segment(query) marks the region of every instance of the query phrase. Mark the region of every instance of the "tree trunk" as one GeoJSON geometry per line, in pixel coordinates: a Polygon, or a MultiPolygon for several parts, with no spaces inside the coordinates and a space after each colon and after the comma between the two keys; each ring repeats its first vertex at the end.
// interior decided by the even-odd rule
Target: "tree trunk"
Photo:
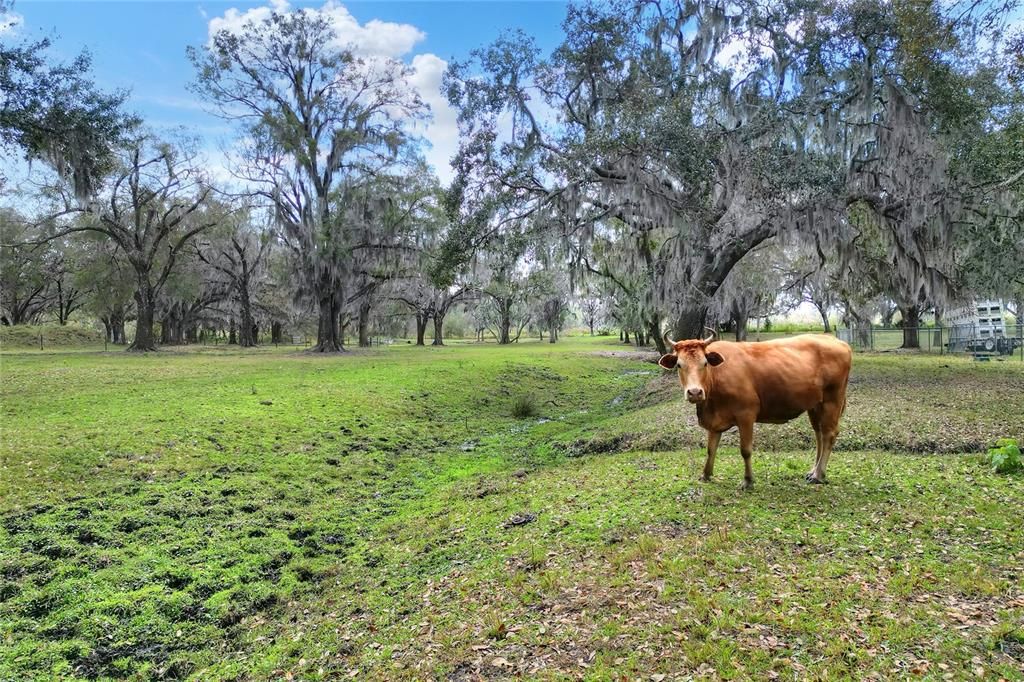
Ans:
{"type": "Polygon", "coordinates": [[[271,325],[271,342],[277,344],[282,342],[283,332],[282,326],[280,322],[274,321],[271,325]]]}
{"type": "Polygon", "coordinates": [[[435,311],[433,318],[434,326],[434,335],[432,345],[437,346],[443,346],[443,326],[445,314],[438,311],[435,311]]]}
{"type": "Polygon", "coordinates": [[[673,337],[676,341],[703,338],[706,336],[705,331],[705,326],[707,314],[707,306],[699,304],[691,304],[683,310],[676,319],[673,329],[674,333],[673,337]]]}
{"type": "Polygon", "coordinates": [[[257,341],[255,333],[256,325],[252,313],[251,303],[249,295],[248,288],[243,285],[240,289],[239,297],[240,315],[241,316],[238,341],[240,346],[245,347],[253,347],[257,345],[257,341]]]}
{"type": "Polygon", "coordinates": [[[648,333],[649,337],[653,342],[657,350],[661,354],[665,354],[668,350],[664,340],[663,336],[660,332],[660,327],[661,323],[660,319],[655,319],[650,322],[648,333]]]}
{"type": "Polygon", "coordinates": [[[553,328],[549,332],[549,343],[553,344],[557,342],[557,329],[553,328]]]}
{"type": "Polygon", "coordinates": [[[425,313],[417,312],[415,316],[416,322],[416,345],[421,346],[425,345],[424,338],[429,316],[425,313]]]}
{"type": "Polygon", "coordinates": [[[887,306],[882,316],[882,325],[884,329],[889,329],[893,327],[892,321],[895,314],[900,308],[896,306],[889,307],[887,306]]]}
{"type": "Polygon", "coordinates": [[[109,317],[104,316],[100,318],[100,319],[104,327],[105,333],[105,341],[113,343],[112,330],[112,326],[109,317]]]}
{"type": "Polygon", "coordinates": [[[739,342],[743,342],[747,340],[747,330],[749,319],[749,310],[737,300],[734,300],[731,306],[731,321],[734,326],[735,341],[739,342]]]}
{"type": "Polygon", "coordinates": [[[173,304],[167,308],[167,312],[161,321],[161,328],[160,341],[161,345],[178,345],[182,343],[182,329],[181,310],[178,304],[173,304]]]}
{"type": "Polygon", "coordinates": [[[371,346],[371,342],[369,330],[369,322],[371,307],[369,301],[364,301],[359,305],[358,326],[358,345],[363,348],[371,346]]]}
{"type": "Polygon", "coordinates": [[[832,332],[830,321],[828,315],[828,308],[823,306],[817,306],[822,319],[824,332],[827,334],[832,332]]]}
{"type": "Polygon", "coordinates": [[[623,342],[626,344],[631,344],[630,334],[628,330],[623,330],[622,332],[623,338],[623,342]]]}
{"type": "Polygon", "coordinates": [[[134,294],[137,310],[136,331],[134,340],[127,350],[131,352],[141,352],[156,351],[156,344],[153,330],[156,302],[155,294],[147,281],[140,277],[139,285],[134,294]]]}
{"type": "Polygon", "coordinates": [[[506,299],[502,301],[499,307],[500,316],[499,327],[499,344],[507,344],[511,343],[511,337],[510,332],[511,322],[510,315],[511,301],[506,299]]]}
{"type": "Polygon", "coordinates": [[[339,324],[341,309],[340,297],[335,292],[319,298],[319,314],[317,338],[317,344],[311,348],[309,352],[341,352],[345,350],[341,338],[341,333],[339,324]]]}
{"type": "Polygon", "coordinates": [[[231,317],[229,323],[229,333],[228,344],[234,345],[237,344],[237,330],[235,321],[234,317],[231,317]]]}
{"type": "Polygon", "coordinates": [[[920,313],[919,306],[915,305],[905,307],[901,307],[900,310],[902,316],[903,334],[903,343],[901,347],[905,349],[919,349],[920,345],[918,332],[920,313]]]}

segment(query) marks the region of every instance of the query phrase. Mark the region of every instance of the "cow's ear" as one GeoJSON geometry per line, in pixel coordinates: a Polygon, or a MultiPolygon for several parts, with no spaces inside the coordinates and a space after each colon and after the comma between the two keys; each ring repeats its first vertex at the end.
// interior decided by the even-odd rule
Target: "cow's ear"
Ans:
{"type": "Polygon", "coordinates": [[[677,355],[673,354],[665,354],[660,358],[659,363],[663,368],[671,370],[676,368],[678,363],[677,355]]]}
{"type": "Polygon", "coordinates": [[[712,351],[706,353],[705,357],[709,365],[713,366],[717,366],[724,362],[724,358],[717,352],[712,351]]]}

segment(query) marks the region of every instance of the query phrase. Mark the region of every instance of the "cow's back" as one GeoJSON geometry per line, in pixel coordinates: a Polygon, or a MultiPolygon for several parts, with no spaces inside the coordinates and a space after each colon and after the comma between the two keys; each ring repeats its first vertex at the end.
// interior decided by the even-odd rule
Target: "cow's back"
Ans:
{"type": "Polygon", "coordinates": [[[720,409],[735,412],[754,412],[758,422],[786,422],[822,403],[832,400],[845,400],[845,390],[853,356],[848,345],[828,335],[802,335],[770,341],[743,343],[717,342],[710,344],[706,350],[720,353],[726,361],[715,368],[711,402],[720,409]]]}

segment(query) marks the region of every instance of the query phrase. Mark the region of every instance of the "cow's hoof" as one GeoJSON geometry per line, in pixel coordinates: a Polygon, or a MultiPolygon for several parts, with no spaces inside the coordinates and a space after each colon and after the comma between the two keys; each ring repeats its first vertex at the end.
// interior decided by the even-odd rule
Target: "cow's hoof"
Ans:
{"type": "Polygon", "coordinates": [[[748,491],[753,489],[754,485],[753,481],[744,481],[740,488],[743,491],[748,491]]]}
{"type": "Polygon", "coordinates": [[[827,482],[825,479],[814,476],[809,476],[807,479],[808,482],[814,484],[826,484],[827,482]]]}
{"type": "Polygon", "coordinates": [[[699,481],[704,482],[710,482],[713,478],[709,475],[702,475],[699,477],[699,481]]]}
{"type": "Polygon", "coordinates": [[[805,481],[810,481],[815,478],[813,470],[812,472],[808,472],[805,476],[805,481]]]}

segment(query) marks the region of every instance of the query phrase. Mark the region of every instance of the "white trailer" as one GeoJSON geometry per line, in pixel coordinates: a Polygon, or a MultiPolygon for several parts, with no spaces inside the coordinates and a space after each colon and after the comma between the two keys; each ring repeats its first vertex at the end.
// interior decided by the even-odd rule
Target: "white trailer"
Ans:
{"type": "Polygon", "coordinates": [[[1002,303],[997,300],[975,300],[947,311],[945,318],[951,329],[948,345],[949,350],[953,352],[961,351],[1012,354],[1019,341],[1011,337],[1007,337],[1002,303]]]}

